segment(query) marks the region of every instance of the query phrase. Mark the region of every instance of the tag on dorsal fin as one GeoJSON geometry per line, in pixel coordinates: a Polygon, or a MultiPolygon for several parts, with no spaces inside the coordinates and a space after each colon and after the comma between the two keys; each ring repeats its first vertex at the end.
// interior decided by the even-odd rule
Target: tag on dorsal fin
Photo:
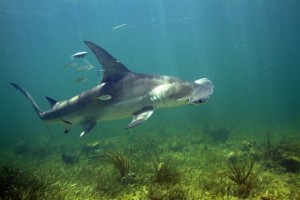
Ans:
{"type": "Polygon", "coordinates": [[[110,100],[112,98],[111,95],[105,95],[107,94],[103,95],[102,95],[96,98],[96,100],[100,100],[105,101],[110,100]]]}
{"type": "Polygon", "coordinates": [[[146,107],[141,110],[135,113],[134,112],[134,117],[132,121],[126,128],[126,129],[131,128],[140,124],[148,119],[152,114],[154,112],[153,107],[146,107]]]}
{"type": "Polygon", "coordinates": [[[49,103],[51,108],[57,103],[57,101],[47,96],[44,97],[47,99],[49,103]]]}

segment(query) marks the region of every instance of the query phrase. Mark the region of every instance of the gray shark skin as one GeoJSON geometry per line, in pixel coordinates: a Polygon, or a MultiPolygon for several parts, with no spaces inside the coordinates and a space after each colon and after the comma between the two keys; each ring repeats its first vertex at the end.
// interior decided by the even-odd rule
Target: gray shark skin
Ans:
{"type": "Polygon", "coordinates": [[[178,106],[191,104],[198,105],[205,103],[210,97],[213,92],[213,85],[211,81],[205,78],[200,79],[193,82],[186,81],[175,77],[158,75],[152,75],[135,73],[130,71],[120,62],[99,46],[89,41],[84,41],[86,45],[90,48],[97,58],[103,69],[103,79],[99,84],[89,90],[83,92],[67,100],[61,101],[57,101],[49,97],[45,97],[50,102],[51,109],[47,111],[42,111],[28,92],[18,85],[14,83],[10,83],[26,97],[32,105],[35,111],[42,121],[48,124],[61,124],[65,126],[65,132],[68,132],[71,126],[78,123],[82,126],[82,130],[80,137],[91,131],[97,123],[104,121],[126,118],[133,116],[133,121],[125,128],[131,128],[140,124],[145,121],[151,116],[155,109],[161,108],[178,106]]]}

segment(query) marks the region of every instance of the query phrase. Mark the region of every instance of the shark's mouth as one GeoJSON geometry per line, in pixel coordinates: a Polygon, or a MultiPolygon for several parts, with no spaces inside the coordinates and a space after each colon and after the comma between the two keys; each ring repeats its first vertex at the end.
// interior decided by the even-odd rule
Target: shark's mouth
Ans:
{"type": "Polygon", "coordinates": [[[206,100],[207,102],[209,98],[205,98],[207,99],[203,99],[193,100],[189,99],[188,104],[195,105],[200,105],[206,102],[206,100]]]}

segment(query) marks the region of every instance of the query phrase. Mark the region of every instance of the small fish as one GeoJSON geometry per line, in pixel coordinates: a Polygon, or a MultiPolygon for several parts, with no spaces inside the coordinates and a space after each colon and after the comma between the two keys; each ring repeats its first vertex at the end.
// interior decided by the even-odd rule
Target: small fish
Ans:
{"type": "Polygon", "coordinates": [[[83,77],[81,77],[76,79],[75,78],[74,83],[83,83],[87,81],[87,78],[83,77]]]}
{"type": "Polygon", "coordinates": [[[82,52],[78,52],[72,55],[73,58],[85,58],[83,57],[87,55],[87,52],[84,51],[82,52]]]}
{"type": "Polygon", "coordinates": [[[127,26],[127,24],[123,23],[125,24],[121,24],[112,28],[114,30],[118,29],[122,27],[127,26]]]}
{"type": "Polygon", "coordinates": [[[88,71],[94,68],[94,66],[90,64],[80,67],[77,67],[77,69],[76,67],[77,71],[81,71],[84,70],[88,71]]]}
{"type": "Polygon", "coordinates": [[[72,62],[68,62],[70,63],[66,63],[64,66],[64,68],[75,67],[76,67],[76,63],[72,62]]]}
{"type": "Polygon", "coordinates": [[[108,100],[112,98],[111,95],[102,95],[98,97],[97,96],[96,100],[100,100],[104,101],[108,100]]]}

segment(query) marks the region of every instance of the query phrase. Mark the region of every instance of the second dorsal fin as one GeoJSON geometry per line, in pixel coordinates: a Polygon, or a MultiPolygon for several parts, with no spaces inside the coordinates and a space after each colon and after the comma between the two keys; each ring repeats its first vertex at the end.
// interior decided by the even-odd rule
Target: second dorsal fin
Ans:
{"type": "Polygon", "coordinates": [[[57,101],[47,96],[44,97],[47,99],[49,103],[51,108],[57,103],[57,101]]]}

